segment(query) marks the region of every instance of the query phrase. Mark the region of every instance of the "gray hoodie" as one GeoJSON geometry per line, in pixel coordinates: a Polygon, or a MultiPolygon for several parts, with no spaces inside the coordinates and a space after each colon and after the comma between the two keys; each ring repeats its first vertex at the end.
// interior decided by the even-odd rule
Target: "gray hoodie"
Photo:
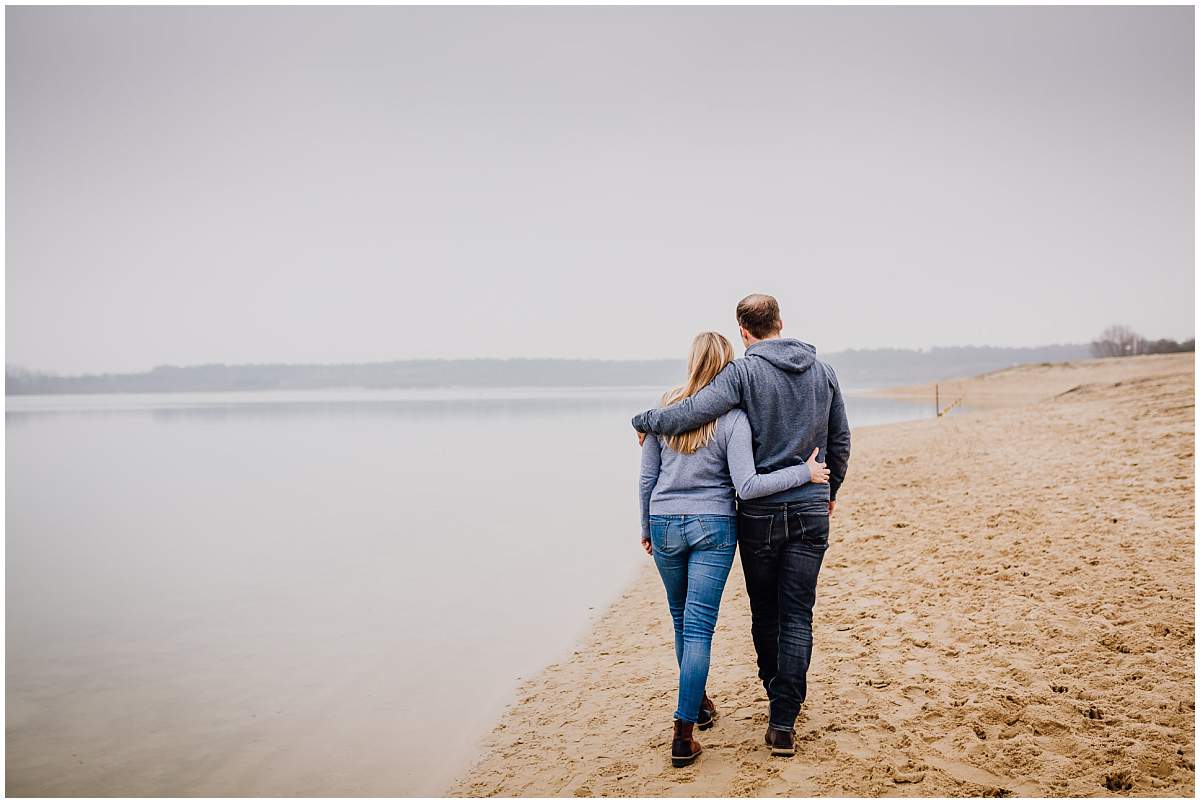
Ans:
{"type": "Polygon", "coordinates": [[[820,448],[819,457],[830,469],[829,484],[804,484],[755,501],[764,503],[811,502],[815,505],[835,498],[846,473],[850,450],[850,433],[841,392],[833,368],[817,358],[814,346],[794,339],[774,338],[755,343],[746,350],[745,356],[727,365],[712,382],[692,396],[667,407],[649,410],[632,418],[635,430],[660,434],[675,434],[696,428],[739,406],[749,418],[757,473],[764,474],[804,463],[814,447],[820,448]]]}

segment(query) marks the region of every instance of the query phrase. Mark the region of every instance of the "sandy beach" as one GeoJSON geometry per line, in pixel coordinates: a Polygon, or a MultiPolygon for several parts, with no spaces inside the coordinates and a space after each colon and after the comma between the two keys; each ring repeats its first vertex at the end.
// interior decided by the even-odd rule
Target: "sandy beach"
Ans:
{"type": "MultiPolygon", "coordinates": [[[[1189,354],[1020,367],[950,384],[965,397],[965,411],[943,418],[855,430],[850,473],[841,493],[818,592],[809,698],[797,724],[798,752],[792,759],[771,758],[763,744],[767,700],[756,677],[746,597],[737,561],[728,583],[714,645],[709,691],[721,714],[715,729],[698,734],[706,752],[691,768],[672,769],[668,757],[677,679],[663,589],[651,561],[571,654],[526,683],[482,748],[480,762],[451,788],[450,794],[488,796],[928,796],[1193,795],[1194,778],[1194,357],[1189,354]]],[[[931,386],[897,391],[932,401],[931,386]]],[[[631,523],[630,550],[638,548],[631,523]]]]}

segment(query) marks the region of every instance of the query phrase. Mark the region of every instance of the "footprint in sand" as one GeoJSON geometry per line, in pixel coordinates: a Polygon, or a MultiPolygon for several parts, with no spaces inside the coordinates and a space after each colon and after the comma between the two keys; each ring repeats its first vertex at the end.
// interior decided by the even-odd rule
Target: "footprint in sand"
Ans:
{"type": "Polygon", "coordinates": [[[618,761],[602,767],[598,771],[599,775],[605,777],[623,777],[637,771],[637,766],[631,763],[622,761],[618,761]]]}
{"type": "Polygon", "coordinates": [[[1131,649],[1129,646],[1119,634],[1109,634],[1100,639],[1100,644],[1111,651],[1123,654],[1131,654],[1131,649]]]}
{"type": "Polygon", "coordinates": [[[1132,778],[1129,772],[1125,771],[1118,771],[1118,772],[1106,775],[1104,783],[1105,788],[1111,791],[1130,791],[1133,787],[1132,778]]]}

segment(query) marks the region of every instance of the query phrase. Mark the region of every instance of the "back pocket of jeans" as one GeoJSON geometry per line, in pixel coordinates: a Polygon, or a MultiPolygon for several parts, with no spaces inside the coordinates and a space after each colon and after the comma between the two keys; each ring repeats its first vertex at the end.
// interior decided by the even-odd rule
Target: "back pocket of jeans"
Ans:
{"type": "Polygon", "coordinates": [[[715,549],[726,549],[731,550],[736,547],[736,538],[737,530],[736,517],[699,517],[698,522],[705,536],[703,542],[704,548],[715,549]]]}
{"type": "Polygon", "coordinates": [[[668,517],[650,516],[651,541],[654,551],[664,555],[671,555],[681,551],[684,543],[678,520],[668,517]]]}
{"type": "Polygon", "coordinates": [[[788,513],[789,540],[797,540],[802,543],[820,547],[828,547],[829,519],[827,514],[804,513],[788,513]]]}
{"type": "Polygon", "coordinates": [[[756,515],[740,511],[737,522],[737,540],[742,544],[743,548],[770,547],[773,525],[775,516],[771,514],[763,515],[756,515]]]}

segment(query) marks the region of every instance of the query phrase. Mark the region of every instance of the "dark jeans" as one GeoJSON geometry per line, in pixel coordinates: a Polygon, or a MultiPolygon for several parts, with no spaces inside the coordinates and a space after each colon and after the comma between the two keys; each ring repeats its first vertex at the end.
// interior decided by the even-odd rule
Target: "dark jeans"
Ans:
{"type": "Polygon", "coordinates": [[[829,519],[827,511],[813,512],[813,503],[756,505],[752,502],[740,502],[738,513],[738,538],[743,569],[752,615],[752,636],[757,655],[759,674],[770,700],[770,725],[782,729],[791,729],[807,694],[806,676],[812,653],[812,615],[819,572],[828,543],[829,519]]]}

